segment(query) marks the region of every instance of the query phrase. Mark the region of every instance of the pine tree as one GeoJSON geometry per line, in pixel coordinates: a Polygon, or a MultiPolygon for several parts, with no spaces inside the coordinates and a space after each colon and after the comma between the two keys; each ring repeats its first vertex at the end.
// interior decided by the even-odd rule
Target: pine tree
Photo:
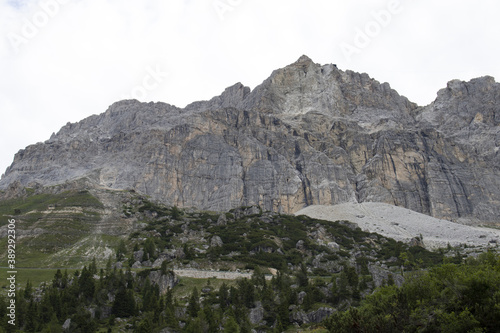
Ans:
{"type": "Polygon", "coordinates": [[[55,288],[61,288],[62,278],[62,274],[60,269],[58,269],[54,276],[52,283],[52,286],[55,288]]]}
{"type": "Polygon", "coordinates": [[[253,307],[255,299],[255,295],[254,286],[249,280],[245,278],[246,279],[242,279],[237,282],[241,300],[244,306],[249,307],[253,307]]]}
{"type": "Polygon", "coordinates": [[[184,255],[186,260],[192,260],[194,259],[194,255],[193,250],[189,247],[187,243],[185,243],[183,247],[183,249],[184,255]]]}
{"type": "Polygon", "coordinates": [[[97,273],[97,269],[96,260],[94,256],[93,259],[90,265],[89,266],[89,271],[92,276],[96,275],[97,273]]]}
{"type": "Polygon", "coordinates": [[[218,293],[220,305],[221,309],[224,311],[227,307],[229,303],[229,292],[226,284],[224,282],[219,289],[218,293]]]}
{"type": "Polygon", "coordinates": [[[53,308],[50,301],[49,295],[50,294],[46,291],[43,295],[41,300],[39,304],[39,319],[40,323],[48,323],[51,319],[54,312],[53,308]]]}
{"type": "Polygon", "coordinates": [[[192,317],[196,317],[198,314],[199,309],[200,311],[199,296],[196,286],[192,292],[191,297],[190,297],[187,309],[187,313],[192,317]]]}
{"type": "Polygon", "coordinates": [[[266,284],[265,276],[260,267],[258,265],[254,270],[254,271],[251,278],[253,283],[256,287],[264,287],[266,284]]]}
{"type": "Polygon", "coordinates": [[[167,275],[168,273],[168,264],[167,260],[164,260],[161,265],[161,274],[163,275],[167,275]]]}
{"type": "Polygon", "coordinates": [[[28,309],[26,316],[26,321],[25,330],[28,332],[37,332],[37,322],[38,324],[37,308],[36,304],[32,299],[29,304],[28,309]]]}
{"type": "Polygon", "coordinates": [[[172,219],[177,220],[178,220],[181,214],[181,212],[178,208],[177,206],[173,206],[171,209],[172,219]]]}
{"type": "Polygon", "coordinates": [[[149,238],[145,241],[144,248],[143,261],[152,259],[155,257],[156,247],[155,243],[154,243],[153,239],[149,238]]]}
{"type": "Polygon", "coordinates": [[[240,333],[240,329],[235,318],[233,314],[230,314],[226,320],[226,322],[224,326],[224,333],[240,333]]]}
{"type": "Polygon", "coordinates": [[[275,327],[273,332],[276,333],[281,333],[285,330],[284,329],[280,315],[277,316],[275,327]]]}
{"type": "Polygon", "coordinates": [[[108,329],[108,333],[110,330],[112,333],[112,328],[115,324],[115,317],[116,316],[112,315],[110,316],[109,316],[107,325],[108,329]]]}
{"type": "Polygon", "coordinates": [[[177,318],[175,317],[175,313],[173,307],[174,306],[170,307],[167,307],[165,312],[166,322],[167,326],[173,329],[174,329],[178,328],[179,324],[177,318]]]}
{"type": "Polygon", "coordinates": [[[125,275],[125,281],[127,289],[129,289],[133,290],[135,285],[135,280],[132,274],[131,269],[129,266],[125,275]]]}
{"type": "Polygon", "coordinates": [[[359,282],[359,278],[358,273],[357,273],[355,268],[349,265],[344,267],[344,270],[346,274],[348,282],[351,287],[355,288],[358,286],[359,282]]]}
{"type": "Polygon", "coordinates": [[[113,265],[112,261],[111,256],[109,256],[107,261],[106,264],[105,273],[106,271],[106,276],[109,276],[111,274],[112,270],[112,263],[113,265]]]}
{"type": "Polygon", "coordinates": [[[63,333],[63,329],[61,325],[59,323],[56,315],[57,314],[53,313],[50,321],[47,325],[41,332],[44,333],[63,333]]]}
{"type": "Polygon", "coordinates": [[[138,326],[136,332],[141,333],[148,333],[153,332],[153,326],[154,328],[153,321],[153,315],[151,312],[147,312],[145,315],[143,321],[142,319],[138,326]]]}
{"type": "Polygon", "coordinates": [[[89,300],[93,298],[95,290],[95,284],[93,276],[86,266],[84,266],[84,267],[81,274],[79,279],[78,280],[79,287],[79,291],[83,296],[89,300]]]}
{"type": "Polygon", "coordinates": [[[66,268],[63,275],[64,276],[62,276],[60,288],[64,288],[63,289],[67,287],[68,283],[68,273],[66,268]]]}
{"type": "Polygon", "coordinates": [[[134,296],[132,290],[128,290],[124,288],[120,288],[118,292],[115,297],[115,300],[112,307],[112,313],[117,317],[123,317],[121,318],[129,317],[135,315],[136,309],[136,305],[134,296]]]}
{"type": "Polygon", "coordinates": [[[116,257],[117,261],[122,261],[125,256],[126,256],[127,252],[127,250],[125,242],[123,239],[120,239],[116,252],[116,257]]]}
{"type": "Polygon", "coordinates": [[[296,277],[297,277],[297,281],[300,287],[307,287],[308,285],[307,269],[305,265],[302,262],[300,268],[299,272],[297,272],[296,277]]]}
{"type": "Polygon", "coordinates": [[[32,285],[29,279],[28,278],[24,292],[24,297],[26,300],[30,300],[32,297],[33,290],[32,285]]]}
{"type": "Polygon", "coordinates": [[[73,322],[76,326],[76,330],[74,331],[85,332],[90,332],[88,333],[95,332],[97,329],[97,325],[96,320],[92,319],[91,314],[83,307],[81,307],[77,309],[76,314],[72,316],[72,320],[71,321],[73,326],[73,322]]]}
{"type": "Polygon", "coordinates": [[[309,311],[314,303],[312,294],[309,291],[305,296],[303,300],[302,306],[304,310],[305,311],[309,311]]]}
{"type": "Polygon", "coordinates": [[[350,292],[348,289],[348,279],[346,274],[345,271],[341,271],[339,279],[337,285],[337,294],[339,302],[344,300],[350,296],[350,292]]]}
{"type": "Polygon", "coordinates": [[[240,305],[240,296],[239,298],[240,293],[238,289],[237,289],[233,286],[230,287],[229,296],[229,304],[236,306],[240,305]]]}
{"type": "Polygon", "coordinates": [[[278,308],[278,314],[279,322],[283,324],[288,324],[289,312],[289,304],[286,298],[287,297],[279,297],[283,299],[281,302],[281,303],[278,308]]]}
{"type": "Polygon", "coordinates": [[[218,332],[218,326],[219,328],[218,322],[216,317],[216,313],[212,308],[211,306],[205,306],[202,311],[204,312],[204,319],[206,322],[208,326],[207,331],[209,333],[213,333],[218,332]]]}
{"type": "Polygon", "coordinates": [[[202,326],[201,319],[197,317],[195,318],[194,318],[189,321],[188,322],[183,331],[183,333],[199,333],[204,332],[202,326]]]}
{"type": "Polygon", "coordinates": [[[171,288],[168,288],[165,297],[165,308],[167,309],[171,308],[173,312],[174,309],[173,298],[173,293],[171,288]]]}

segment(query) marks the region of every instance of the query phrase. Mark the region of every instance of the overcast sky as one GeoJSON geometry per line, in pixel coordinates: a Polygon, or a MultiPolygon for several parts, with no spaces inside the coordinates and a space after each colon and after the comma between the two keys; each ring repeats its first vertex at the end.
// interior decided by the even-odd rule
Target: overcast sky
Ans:
{"type": "Polygon", "coordinates": [[[469,80],[486,74],[500,79],[500,2],[496,0],[381,0],[266,0],[0,0],[0,175],[11,164],[15,153],[28,145],[44,141],[68,122],[76,122],[88,116],[104,112],[113,102],[126,98],[136,98],[142,101],[162,101],[181,107],[193,101],[208,99],[219,94],[227,87],[238,82],[253,88],[269,76],[273,70],[290,64],[305,54],[319,64],[335,63],[341,69],[367,73],[380,82],[387,82],[401,94],[420,105],[427,105],[435,99],[437,91],[453,79],[469,80]]]}

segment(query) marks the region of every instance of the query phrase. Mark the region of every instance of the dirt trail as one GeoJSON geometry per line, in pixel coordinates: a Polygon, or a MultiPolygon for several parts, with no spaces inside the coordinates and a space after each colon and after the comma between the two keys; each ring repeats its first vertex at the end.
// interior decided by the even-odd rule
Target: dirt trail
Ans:
{"type": "MultiPolygon", "coordinates": [[[[221,271],[204,270],[192,269],[174,269],[175,274],[182,277],[201,278],[206,279],[214,277],[218,279],[234,280],[240,278],[246,278],[250,279],[253,273],[243,272],[221,271]]],[[[272,277],[272,275],[265,275],[266,280],[270,280],[272,277]]]]}

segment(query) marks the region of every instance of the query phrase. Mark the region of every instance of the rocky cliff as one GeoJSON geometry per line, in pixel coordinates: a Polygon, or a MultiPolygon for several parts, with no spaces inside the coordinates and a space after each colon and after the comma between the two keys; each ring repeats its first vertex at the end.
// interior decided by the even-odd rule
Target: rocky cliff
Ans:
{"type": "Polygon", "coordinates": [[[16,154],[14,161],[0,181],[0,189],[6,189],[16,181],[27,187],[35,183],[48,186],[83,177],[96,186],[117,189],[135,189],[167,204],[220,211],[244,205],[259,204],[263,209],[291,213],[312,204],[326,205],[347,202],[382,202],[404,207],[439,218],[497,222],[500,214],[500,85],[490,77],[477,78],[469,82],[451,81],[431,105],[420,107],[401,96],[386,83],[381,84],[367,75],[340,70],[334,65],[320,65],[303,55],[297,62],[276,71],[253,91],[239,83],[226,89],[221,95],[208,101],[195,102],[182,109],[165,103],[143,103],[133,100],[121,101],[114,104],[105,112],[65,126],[45,142],[30,146],[16,154]]]}

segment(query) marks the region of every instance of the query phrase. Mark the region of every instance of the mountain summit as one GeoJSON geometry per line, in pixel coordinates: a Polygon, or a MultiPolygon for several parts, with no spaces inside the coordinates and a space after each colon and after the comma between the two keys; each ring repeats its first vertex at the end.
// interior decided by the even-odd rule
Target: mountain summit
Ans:
{"type": "Polygon", "coordinates": [[[489,76],[465,82],[454,80],[438,93],[436,100],[428,106],[420,107],[401,96],[386,83],[382,84],[364,74],[339,70],[334,64],[320,65],[303,55],[295,63],[277,70],[253,90],[238,83],[226,89],[222,94],[207,101],[195,102],[182,109],[165,103],[142,103],[129,99],[115,103],[105,112],[65,126],[48,140],[19,151],[0,182],[0,189],[54,185],[85,178],[87,186],[135,190],[170,205],[221,211],[244,205],[260,205],[263,209],[291,213],[313,204],[329,205],[347,202],[382,202],[404,207],[439,218],[497,223],[500,215],[500,85],[489,76]]]}

